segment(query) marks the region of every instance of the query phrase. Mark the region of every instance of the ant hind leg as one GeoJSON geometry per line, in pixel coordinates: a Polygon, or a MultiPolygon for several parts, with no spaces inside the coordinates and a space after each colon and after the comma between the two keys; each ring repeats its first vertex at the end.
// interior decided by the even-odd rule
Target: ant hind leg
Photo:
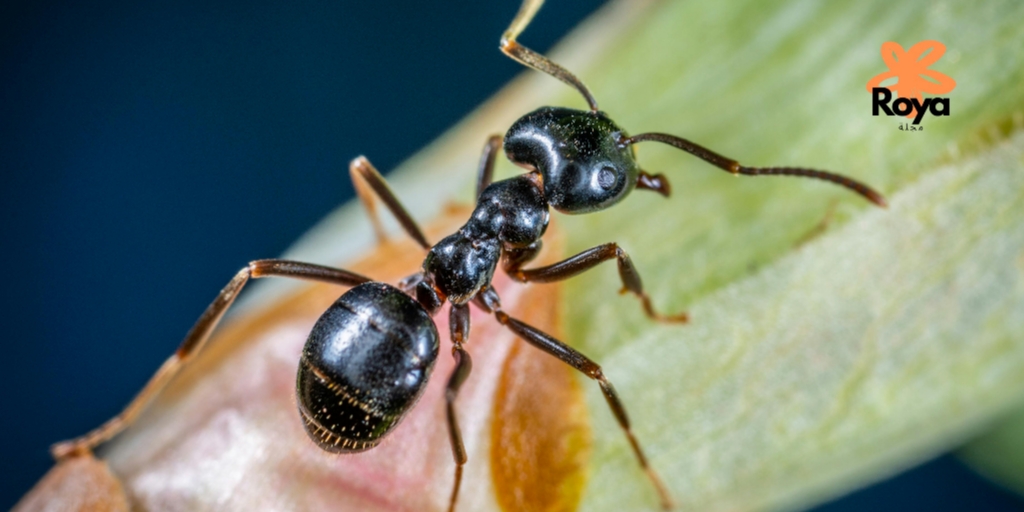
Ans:
{"type": "Polygon", "coordinates": [[[288,260],[268,259],[253,261],[237,273],[201,315],[174,353],[160,367],[136,396],[121,412],[97,428],[80,437],[54,444],[51,448],[51,454],[58,460],[91,452],[95,447],[111,439],[133,423],[136,419],[181,369],[189,363],[203,348],[224,314],[250,279],[275,276],[296,278],[349,286],[355,286],[372,280],[347,270],[288,260]]]}
{"type": "Polygon", "coordinates": [[[468,341],[470,322],[469,308],[467,304],[453,305],[450,310],[450,321],[451,337],[453,345],[452,354],[455,360],[455,366],[446,385],[446,417],[448,425],[453,456],[456,464],[454,482],[449,502],[448,512],[454,512],[461,483],[464,466],[468,459],[454,407],[458,392],[464,382],[469,376],[472,366],[472,361],[468,353],[463,349],[463,344],[468,341]]]}
{"type": "Polygon", "coordinates": [[[519,337],[535,347],[563,361],[590,378],[597,381],[612,412],[627,438],[636,458],[657,492],[663,509],[668,510],[674,507],[670,494],[658,475],[650,465],[641,447],[632,430],[631,425],[623,404],[611,383],[606,377],[599,365],[571,347],[543,332],[525,323],[510,317],[498,307],[493,310],[497,320],[519,337]]]}

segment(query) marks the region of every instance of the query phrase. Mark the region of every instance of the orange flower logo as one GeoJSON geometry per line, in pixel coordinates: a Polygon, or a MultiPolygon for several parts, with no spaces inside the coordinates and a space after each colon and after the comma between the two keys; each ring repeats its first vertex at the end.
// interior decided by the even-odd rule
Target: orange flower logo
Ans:
{"type": "Polygon", "coordinates": [[[896,42],[884,42],[881,48],[882,59],[890,70],[874,76],[867,84],[867,90],[874,94],[874,115],[878,115],[879,106],[889,115],[894,115],[886,105],[894,92],[898,97],[892,106],[897,115],[904,115],[908,117],[915,117],[914,124],[918,124],[924,113],[930,106],[933,115],[949,115],[949,104],[947,98],[942,98],[944,105],[934,102],[934,98],[923,99],[922,93],[937,95],[949,93],[955,88],[956,82],[949,76],[927,68],[945,55],[946,47],[942,43],[932,40],[925,40],[916,44],[906,51],[896,42]],[[896,77],[898,82],[889,86],[880,86],[881,82],[896,77]],[[945,106],[944,110],[938,110],[938,106],[945,106]]]}

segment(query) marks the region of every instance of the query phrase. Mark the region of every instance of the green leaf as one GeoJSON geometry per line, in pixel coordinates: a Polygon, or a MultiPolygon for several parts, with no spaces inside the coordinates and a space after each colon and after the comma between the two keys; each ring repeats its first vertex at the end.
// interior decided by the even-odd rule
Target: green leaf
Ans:
{"type": "MultiPolygon", "coordinates": [[[[568,341],[602,363],[631,411],[638,436],[679,502],[688,510],[795,510],[884,477],[952,447],[981,432],[1024,395],[1024,71],[1024,4],[1011,1],[976,3],[860,1],[855,2],[663,2],[635,15],[619,4],[581,30],[556,59],[580,75],[608,113],[630,132],[662,131],[681,135],[752,166],[797,165],[838,171],[875,185],[891,199],[889,210],[876,209],[843,190],[816,181],[778,178],[734,178],[669,147],[640,147],[640,163],[648,172],[665,172],[674,186],[671,200],[639,191],[619,206],[599,214],[555,218],[572,252],[614,240],[632,255],[657,306],[665,311],[690,310],[691,326],[651,324],[630,297],[616,297],[617,277],[610,266],[569,282],[565,294],[568,341]],[[906,48],[926,38],[944,42],[948,53],[931,67],[956,79],[949,118],[925,116],[921,133],[897,130],[904,118],[872,117],[867,80],[886,69],[878,52],[883,41],[896,41],[906,48]]],[[[453,186],[468,193],[478,149],[488,133],[501,133],[517,115],[544,104],[583,105],[569,88],[534,73],[406,165],[393,178],[402,197],[432,197],[453,186]]],[[[595,454],[584,510],[655,509],[656,501],[595,385],[587,394],[595,427],[595,454]]],[[[437,206],[415,205],[418,215],[430,215],[437,206]]],[[[336,218],[355,223],[352,209],[336,218]]]]}
{"type": "Polygon", "coordinates": [[[982,474],[1024,495],[1024,409],[1018,409],[998,425],[995,429],[966,445],[959,453],[964,460],[982,474]]]}

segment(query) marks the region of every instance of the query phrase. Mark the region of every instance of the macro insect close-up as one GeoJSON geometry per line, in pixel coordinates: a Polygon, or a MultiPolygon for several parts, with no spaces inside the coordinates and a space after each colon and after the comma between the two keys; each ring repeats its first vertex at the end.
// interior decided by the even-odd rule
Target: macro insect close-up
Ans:
{"type": "MultiPolygon", "coordinates": [[[[1003,209],[1020,198],[1022,180],[1013,167],[1022,125],[1016,89],[975,105],[974,120],[950,126],[941,115],[928,121],[928,140],[909,144],[924,154],[939,146],[944,154],[891,164],[874,151],[849,156],[842,137],[822,139],[823,129],[797,131],[809,118],[798,107],[817,101],[766,81],[760,102],[740,99],[710,126],[767,126],[760,112],[781,107],[796,119],[774,123],[757,150],[709,145],[687,130],[704,121],[659,114],[678,94],[645,94],[643,80],[677,82],[656,75],[677,59],[688,70],[706,69],[729,45],[690,54],[663,50],[681,15],[703,11],[658,2],[610,5],[575,34],[575,50],[548,57],[519,41],[543,2],[526,0],[500,38],[500,51],[532,70],[441,141],[453,147],[415,157],[393,191],[367,155],[352,159],[347,168],[359,200],[320,226],[281,259],[253,259],[222,289],[173,353],[123,411],[87,434],[52,445],[57,467],[15,508],[33,511],[80,489],[102,489],[107,509],[263,509],[420,510],[725,509],[802,508],[852,488],[865,478],[946,450],[1007,415],[1021,396],[1015,378],[1020,349],[1004,342],[1019,333],[1020,271],[1012,256],[1023,241],[1003,209]],[[266,276],[318,283],[267,287],[232,309],[247,283],[266,276]],[[983,106],[999,100],[1010,114],[986,116],[983,106]],[[915,388],[934,390],[938,404],[922,401],[915,388]],[[952,407],[957,419],[925,429],[952,407]],[[635,55],[650,54],[655,47],[653,62],[630,65],[635,55]],[[624,66],[603,76],[577,71],[624,66]],[[461,196],[444,193],[452,185],[468,192],[461,196]],[[973,243],[950,243],[951,232],[973,243]],[[966,284],[982,267],[990,274],[966,284]],[[896,196],[883,197],[868,181],[896,196]],[[743,178],[717,186],[729,174],[743,178]],[[961,216],[968,204],[981,211],[961,216]],[[429,198],[431,208],[410,205],[429,198]],[[693,205],[669,206],[684,197],[693,205]]],[[[780,3],[767,12],[744,52],[766,51],[780,68],[796,73],[811,52],[776,37],[801,25],[792,5],[780,3]]],[[[1004,451],[999,431],[964,451],[973,467],[1007,485],[1004,451]]],[[[692,97],[712,83],[741,87],[711,72],[683,88],[692,97]]],[[[1011,15],[990,15],[967,24],[980,33],[1011,15]]],[[[855,59],[835,65],[831,78],[865,67],[855,59]]],[[[973,39],[948,44],[959,63],[973,39]]],[[[727,26],[729,14],[708,14],[705,24],[727,26]]],[[[837,117],[856,111],[832,100],[837,117]]],[[[960,11],[931,10],[933,21],[960,11]]],[[[723,102],[694,110],[722,112],[723,102]]]]}

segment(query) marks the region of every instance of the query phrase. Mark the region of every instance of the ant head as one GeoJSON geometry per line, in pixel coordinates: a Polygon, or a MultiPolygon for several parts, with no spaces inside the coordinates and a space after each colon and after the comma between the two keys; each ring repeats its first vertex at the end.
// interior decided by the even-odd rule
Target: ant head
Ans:
{"type": "Polygon", "coordinates": [[[605,209],[617,203],[636,187],[640,173],[631,146],[622,142],[627,138],[623,131],[602,112],[583,111],[554,107],[543,107],[522,117],[513,124],[504,138],[504,149],[509,159],[518,165],[539,172],[543,179],[544,194],[547,201],[556,210],[570,214],[587,213],[605,209]]]}

